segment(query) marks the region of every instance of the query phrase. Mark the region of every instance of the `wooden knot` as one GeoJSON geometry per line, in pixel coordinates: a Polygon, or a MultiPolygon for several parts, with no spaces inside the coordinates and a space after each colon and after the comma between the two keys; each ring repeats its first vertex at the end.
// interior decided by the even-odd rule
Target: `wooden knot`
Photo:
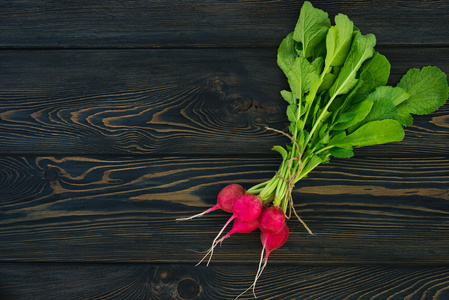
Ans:
{"type": "Polygon", "coordinates": [[[168,283],[172,280],[173,274],[173,272],[171,268],[164,266],[163,266],[158,269],[158,273],[160,281],[164,283],[168,283]]]}
{"type": "Polygon", "coordinates": [[[58,178],[58,174],[55,168],[51,168],[51,167],[46,170],[45,169],[44,176],[45,180],[50,181],[54,181],[58,178]]]}
{"type": "Polygon", "coordinates": [[[189,279],[184,279],[179,282],[178,287],[178,294],[181,298],[186,299],[192,299],[198,295],[199,291],[199,285],[195,280],[188,278],[189,279]]]}
{"type": "Polygon", "coordinates": [[[227,90],[228,84],[222,79],[217,77],[211,80],[210,87],[212,92],[217,94],[221,96],[222,97],[224,97],[227,92],[227,90]]]}

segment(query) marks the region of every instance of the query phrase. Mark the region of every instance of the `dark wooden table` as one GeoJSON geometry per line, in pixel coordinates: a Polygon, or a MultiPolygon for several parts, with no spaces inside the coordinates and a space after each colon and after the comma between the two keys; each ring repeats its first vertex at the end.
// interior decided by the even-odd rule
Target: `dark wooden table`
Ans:
{"type": "MultiPolygon", "coordinates": [[[[289,142],[283,135],[265,130],[265,126],[286,130],[285,103],[278,93],[289,86],[276,63],[276,51],[281,40],[294,28],[303,1],[171,1],[151,0],[129,1],[26,1],[2,1],[0,17],[0,299],[232,299],[251,284],[256,271],[261,247],[257,233],[230,238],[215,253],[211,265],[194,267],[202,255],[194,251],[204,251],[229,215],[219,211],[193,221],[177,223],[175,218],[197,213],[214,204],[218,191],[228,183],[239,183],[247,187],[272,177],[281,159],[270,147],[289,142]]],[[[273,253],[256,290],[260,299],[449,299],[449,103],[433,114],[415,118],[403,142],[358,149],[353,159],[334,159],[314,171],[294,189],[295,207],[316,235],[309,235],[297,220],[289,220],[291,235],[285,246],[273,253]]],[[[449,74],[449,1],[404,0],[400,1],[313,1],[314,6],[327,11],[332,19],[339,12],[347,14],[363,33],[375,33],[378,51],[387,56],[392,65],[390,84],[395,84],[408,69],[434,64],[449,74]]],[[[241,299],[252,299],[251,292],[241,299]]]]}

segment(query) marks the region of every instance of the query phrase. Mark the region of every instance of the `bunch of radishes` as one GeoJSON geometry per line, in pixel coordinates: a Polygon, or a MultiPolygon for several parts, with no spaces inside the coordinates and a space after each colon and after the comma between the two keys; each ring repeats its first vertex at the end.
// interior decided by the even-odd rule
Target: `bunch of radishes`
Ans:
{"type": "Polygon", "coordinates": [[[276,146],[272,148],[282,156],[282,161],[277,172],[272,178],[245,190],[239,184],[230,184],[219,193],[216,205],[202,213],[189,218],[177,219],[186,220],[203,215],[218,208],[233,214],[215,238],[201,262],[209,255],[208,265],[215,247],[233,233],[247,233],[259,228],[261,241],[263,246],[258,270],[254,282],[245,292],[252,288],[254,293],[255,285],[266,265],[270,253],[284,244],[290,233],[285,221],[293,212],[308,232],[313,233],[295,211],[292,195],[295,184],[306,176],[320,164],[329,162],[331,157],[348,158],[353,156],[355,148],[401,141],[404,136],[403,127],[413,124],[412,115],[428,114],[436,110],[446,102],[449,90],[446,74],[436,67],[428,66],[421,69],[411,69],[401,79],[396,87],[386,85],[390,74],[390,64],[384,56],[374,50],[376,40],[373,34],[363,35],[344,13],[335,16],[335,25],[331,26],[327,13],[314,7],[310,2],[304,1],[295,29],[281,43],[278,49],[277,63],[287,77],[290,89],[281,91],[282,98],[288,102],[287,113],[289,134],[272,128],[266,128],[288,137],[291,142],[284,147],[276,146]],[[221,237],[224,230],[234,220],[233,227],[227,234],[221,237]]]}
{"type": "Polygon", "coordinates": [[[263,246],[258,270],[255,277],[254,283],[245,291],[241,295],[251,288],[253,288],[254,297],[255,295],[254,291],[256,283],[267,263],[268,257],[272,251],[282,246],[288,238],[289,232],[284,211],[277,205],[266,207],[258,196],[253,194],[247,193],[241,185],[237,184],[230,184],[221,190],[217,197],[217,204],[205,211],[199,214],[190,217],[177,219],[179,221],[189,220],[201,216],[214,210],[221,209],[232,214],[221,230],[213,241],[211,247],[203,258],[198,264],[199,264],[209,255],[208,265],[212,257],[214,248],[225,239],[234,233],[248,233],[260,228],[260,238],[263,246]],[[220,238],[224,230],[234,220],[232,228],[227,234],[220,238]]]}

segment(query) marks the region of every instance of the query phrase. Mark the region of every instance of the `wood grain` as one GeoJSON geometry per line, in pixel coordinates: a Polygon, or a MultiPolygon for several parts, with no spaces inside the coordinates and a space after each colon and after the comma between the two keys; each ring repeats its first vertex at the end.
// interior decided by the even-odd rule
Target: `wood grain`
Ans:
{"type": "MultiPolygon", "coordinates": [[[[198,213],[213,205],[220,189],[230,183],[240,183],[247,188],[272,177],[282,159],[270,147],[289,142],[285,137],[265,129],[266,125],[281,130],[287,130],[286,105],[278,93],[289,86],[276,64],[276,50],[280,42],[294,27],[303,1],[218,0],[46,1],[21,0],[2,3],[0,22],[0,300],[46,299],[232,299],[252,283],[262,248],[257,232],[232,236],[216,250],[210,266],[196,265],[229,215],[218,211],[188,222],[178,222],[174,219],[198,213]]],[[[271,253],[269,264],[258,283],[257,294],[261,299],[449,299],[449,103],[431,115],[416,117],[403,142],[359,149],[353,159],[333,159],[296,185],[294,192],[295,208],[315,234],[310,236],[297,220],[289,220],[290,236],[284,247],[271,253]]],[[[378,51],[387,56],[392,65],[390,83],[394,85],[407,70],[433,64],[449,74],[449,2],[408,0],[390,1],[316,1],[312,3],[333,17],[338,13],[346,13],[363,32],[376,34],[378,51]]],[[[254,299],[249,292],[241,299],[254,299]]]]}
{"type": "MultiPolygon", "coordinates": [[[[1,263],[0,268],[0,294],[7,300],[19,300],[32,298],[36,300],[71,299],[204,299],[233,299],[252,283],[255,272],[256,265],[196,267],[187,265],[167,264],[40,264],[1,263]],[[46,284],[41,284],[44,279],[46,284]]],[[[277,265],[272,262],[267,267],[257,283],[256,294],[260,299],[370,299],[374,300],[387,299],[397,300],[404,299],[446,299],[449,295],[449,269],[445,267],[365,267],[361,266],[347,267],[334,267],[330,266],[316,267],[285,265],[277,265]]],[[[250,291],[239,299],[254,299],[250,291]]]]}
{"type": "MultiPolygon", "coordinates": [[[[293,30],[303,1],[256,1],[252,0],[238,1],[212,1],[208,0],[194,1],[175,0],[170,2],[158,0],[120,1],[109,0],[100,2],[78,1],[13,1],[4,6],[0,14],[0,47],[19,48],[74,48],[173,47],[277,47],[283,37],[293,30]]],[[[375,33],[380,44],[399,45],[449,45],[449,3],[445,1],[431,1],[405,0],[384,2],[380,6],[378,1],[336,1],[314,0],[314,6],[328,12],[332,20],[337,13],[347,14],[364,33],[375,33]]]]}
{"type": "MultiPolygon", "coordinates": [[[[43,155],[227,155],[275,155],[271,150],[271,146],[290,142],[280,134],[265,130],[265,125],[282,130],[287,129],[286,106],[280,95],[280,91],[288,87],[284,76],[276,65],[276,51],[272,49],[179,49],[175,50],[160,50],[2,51],[0,58],[0,137],[0,153],[6,155],[24,154],[43,155]]],[[[414,126],[407,128],[406,137],[402,143],[362,149],[357,153],[364,155],[412,156],[419,155],[447,155],[449,151],[449,107],[446,105],[432,115],[416,117],[414,126]]],[[[384,48],[378,50],[389,58],[393,67],[390,84],[396,84],[409,68],[419,68],[426,65],[437,65],[444,71],[449,72],[449,48],[384,48]]]]}
{"type": "MultiPolygon", "coordinates": [[[[238,182],[247,188],[274,175],[280,160],[269,158],[226,157],[200,158],[176,157],[148,158],[116,157],[112,158],[66,157],[0,157],[2,199],[0,209],[0,256],[2,261],[53,261],[66,262],[79,261],[196,263],[203,255],[189,250],[202,251],[207,248],[227,218],[227,214],[218,212],[187,222],[175,222],[176,218],[195,214],[213,205],[220,189],[228,183],[238,182]]],[[[337,159],[316,169],[308,178],[297,184],[294,195],[297,210],[316,235],[310,237],[296,220],[290,220],[291,232],[289,241],[276,256],[280,261],[322,265],[330,263],[349,264],[449,264],[449,212],[447,204],[449,200],[449,161],[446,157],[412,159],[368,158],[337,159]]],[[[220,250],[216,251],[213,262],[257,263],[260,246],[257,233],[246,236],[239,235],[225,242],[220,250]]]]}

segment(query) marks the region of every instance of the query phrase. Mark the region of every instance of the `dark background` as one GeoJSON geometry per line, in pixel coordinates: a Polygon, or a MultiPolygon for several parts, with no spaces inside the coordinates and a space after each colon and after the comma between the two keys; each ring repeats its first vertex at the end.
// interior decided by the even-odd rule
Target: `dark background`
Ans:
{"type": "MultiPolygon", "coordinates": [[[[115,1],[22,1],[2,1],[0,12],[0,299],[232,299],[253,282],[261,249],[258,234],[236,235],[216,250],[210,267],[195,266],[211,242],[229,215],[219,211],[189,222],[177,223],[174,219],[195,214],[213,205],[221,188],[230,183],[240,183],[246,188],[272,177],[282,159],[270,147],[290,142],[282,135],[265,129],[265,125],[281,130],[287,130],[286,105],[278,93],[289,86],[275,61],[278,44],[294,28],[303,1],[159,1],[155,0],[115,1]]],[[[333,159],[297,184],[293,194],[297,210],[316,235],[310,236],[296,219],[289,220],[291,234],[285,246],[273,253],[256,290],[260,299],[406,299],[449,299],[449,103],[431,115],[415,117],[414,125],[406,129],[404,142],[358,149],[353,159],[333,159]]],[[[449,1],[313,1],[314,6],[328,12],[331,19],[338,13],[345,13],[363,33],[375,33],[378,51],[388,58],[392,66],[390,84],[395,85],[407,70],[434,64],[449,74],[449,1]]],[[[241,299],[252,299],[249,292],[241,299]]]]}

